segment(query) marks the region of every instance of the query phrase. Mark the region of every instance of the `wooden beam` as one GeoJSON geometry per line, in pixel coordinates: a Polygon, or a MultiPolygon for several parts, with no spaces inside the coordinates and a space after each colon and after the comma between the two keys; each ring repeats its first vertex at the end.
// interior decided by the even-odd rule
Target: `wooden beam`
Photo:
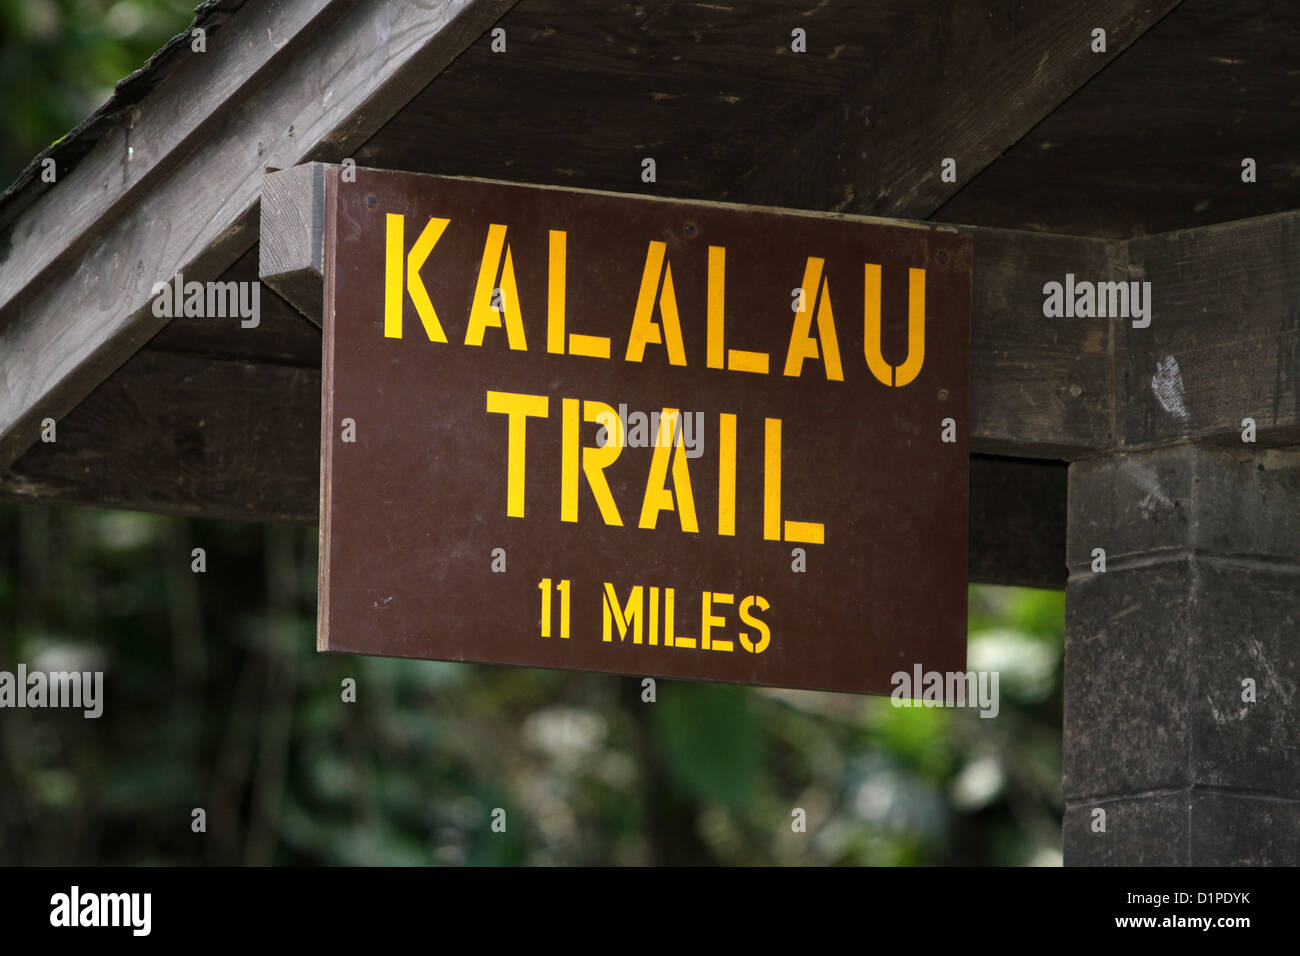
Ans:
{"type": "Polygon", "coordinates": [[[129,360],[57,425],[56,442],[36,444],[0,478],[0,497],[15,499],[229,519],[316,522],[318,506],[320,423],[320,369],[204,357],[146,348],[129,360]]]}
{"type": "Polygon", "coordinates": [[[1043,316],[1043,284],[1063,281],[1068,272],[1104,281],[1111,273],[1115,249],[1101,240],[1000,230],[970,229],[973,235],[971,451],[1024,457],[1070,459],[1085,456],[1111,445],[1113,394],[1111,363],[1111,322],[1099,319],[1050,319],[1043,316]]]}
{"type": "Polygon", "coordinates": [[[320,163],[312,163],[265,175],[262,180],[259,252],[259,272],[261,280],[265,282],[318,327],[322,324],[324,251],[324,174],[327,167],[320,163]]]}
{"type": "Polygon", "coordinates": [[[1300,210],[1129,240],[1104,241],[974,228],[972,348],[972,450],[995,454],[1074,459],[1108,449],[1141,448],[1195,440],[1241,445],[1245,418],[1254,421],[1256,444],[1273,447],[1300,444],[1300,235],[1300,210]],[[1150,282],[1150,326],[1137,328],[1132,318],[1044,318],[1042,286],[1047,281],[1063,282],[1069,272],[1084,281],[1150,282]]]}
{"type": "MultiPolygon", "coordinates": [[[[274,46],[252,82],[243,83],[204,116],[179,148],[108,210],[96,206],[49,244],[18,245],[0,268],[0,288],[19,289],[0,310],[0,466],[7,466],[37,439],[41,418],[62,416],[144,344],[167,321],[152,314],[150,289],[180,272],[194,279],[211,279],[226,269],[257,240],[256,213],[264,167],[286,168],[314,158],[341,158],[361,143],[510,6],[513,0],[453,0],[433,6],[381,0],[364,4],[341,3],[325,25],[311,21],[292,37],[272,33],[249,44],[274,46]],[[317,94],[323,77],[329,78],[327,95],[317,94]],[[359,44],[358,37],[383,39],[359,44]]],[[[137,106],[140,116],[156,111],[176,121],[194,108],[184,88],[162,84],[137,106]]],[[[105,151],[123,161],[120,145],[106,140],[91,156],[105,151]]],[[[23,215],[50,216],[52,208],[42,205],[23,215]]]]}
{"type": "Polygon", "coordinates": [[[972,449],[983,453],[1073,459],[1108,449],[1151,447],[1191,440],[1241,445],[1246,418],[1254,422],[1256,444],[1273,447],[1300,444],[1300,237],[1300,210],[1129,240],[1105,241],[974,228],[972,347],[972,449]],[[1044,318],[1042,284],[1063,281],[1069,272],[1082,281],[1150,282],[1150,326],[1137,328],[1132,318],[1044,318]]]}
{"type": "Polygon", "coordinates": [[[1090,0],[1068,3],[1046,0],[989,5],[943,0],[898,44],[802,136],[795,136],[775,163],[765,156],[725,199],[908,218],[925,218],[1177,5],[1180,0],[1090,0]],[[941,165],[945,157],[956,160],[956,182],[942,182],[941,165]],[[1092,53],[1092,29],[1106,30],[1106,53],[1092,53]]]}
{"type": "Polygon", "coordinates": [[[1300,443],[1300,210],[1225,224],[1134,239],[1127,243],[1128,280],[1150,282],[1151,320],[1148,328],[1134,328],[1130,322],[1116,322],[1117,390],[1117,443],[1123,447],[1139,447],[1192,439],[1242,445],[1243,419],[1255,421],[1258,445],[1278,446],[1300,443]]]}

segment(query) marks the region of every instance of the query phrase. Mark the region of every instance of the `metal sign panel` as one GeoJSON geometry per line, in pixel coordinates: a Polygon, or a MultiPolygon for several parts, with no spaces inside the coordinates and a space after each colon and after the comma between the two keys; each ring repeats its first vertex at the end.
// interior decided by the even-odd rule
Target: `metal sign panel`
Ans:
{"type": "Polygon", "coordinates": [[[324,650],[443,660],[488,662],[886,694],[897,671],[964,669],[966,637],[970,239],[950,229],[856,218],[359,169],[350,183],[335,168],[327,179],[321,566],[319,645],[324,650]]]}

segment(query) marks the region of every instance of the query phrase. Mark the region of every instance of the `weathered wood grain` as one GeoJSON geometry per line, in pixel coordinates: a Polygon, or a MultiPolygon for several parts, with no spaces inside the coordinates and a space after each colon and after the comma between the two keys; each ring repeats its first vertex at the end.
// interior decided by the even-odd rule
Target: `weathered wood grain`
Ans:
{"type": "Polygon", "coordinates": [[[320,328],[323,302],[324,206],[324,164],[312,163],[265,175],[262,182],[258,272],[262,280],[320,328]]]}
{"type": "Polygon", "coordinates": [[[1256,421],[1258,444],[1275,446],[1300,443],[1300,212],[1290,212],[1215,226],[1134,239],[1127,244],[1130,279],[1151,282],[1152,314],[1149,328],[1134,328],[1127,322],[1117,323],[1117,442],[1124,447],[1160,444],[1183,439],[1214,440],[1242,446],[1243,418],[1256,421]]]}
{"type": "Polygon", "coordinates": [[[1113,249],[1101,240],[973,228],[971,447],[977,452],[1039,458],[1073,459],[1107,447],[1111,443],[1113,395],[1111,364],[1111,328],[1109,320],[1048,318],[1043,315],[1043,285],[1049,281],[1063,281],[1067,272],[1102,280],[1110,274],[1113,249]]]}
{"type": "Polygon", "coordinates": [[[316,522],[320,432],[320,369],[216,359],[145,348],[129,360],[57,425],[57,442],[36,444],[0,478],[0,498],[246,520],[316,522]]]}
{"type": "Polygon", "coordinates": [[[995,227],[1121,238],[1203,226],[1300,208],[1300,122],[1296,47],[1300,40],[1300,6],[1291,0],[1241,0],[1230,5],[1214,0],[1185,0],[1171,13],[974,179],[963,179],[964,187],[933,214],[938,221],[972,222],[995,227]],[[1256,182],[1242,182],[1242,158],[1256,160],[1256,182]]]}
{"type": "Polygon", "coordinates": [[[810,126],[805,135],[792,137],[777,159],[757,155],[750,173],[726,193],[728,198],[888,216],[924,218],[1108,64],[1180,1],[1176,0],[1091,0],[1068,3],[1045,0],[974,3],[946,0],[926,7],[927,15],[810,126]],[[1107,30],[1107,53],[1091,52],[1092,28],[1107,30]],[[956,183],[942,182],[940,165],[945,158],[956,159],[956,183]]]}

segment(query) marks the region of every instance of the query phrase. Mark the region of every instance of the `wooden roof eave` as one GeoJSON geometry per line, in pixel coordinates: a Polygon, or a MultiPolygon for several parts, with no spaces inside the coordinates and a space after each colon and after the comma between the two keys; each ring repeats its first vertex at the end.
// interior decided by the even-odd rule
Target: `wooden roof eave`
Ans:
{"type": "Polygon", "coordinates": [[[26,188],[46,190],[8,225],[8,255],[0,264],[0,471],[38,440],[41,419],[65,415],[168,322],[152,314],[151,286],[180,272],[201,279],[215,278],[258,240],[257,208],[262,175],[267,168],[286,168],[311,159],[340,159],[361,144],[504,12],[515,0],[455,0],[432,7],[390,0],[357,4],[339,0],[289,0],[274,4],[246,4],[206,40],[206,52],[196,52],[130,108],[122,125],[103,137],[52,185],[30,182],[26,188]]]}

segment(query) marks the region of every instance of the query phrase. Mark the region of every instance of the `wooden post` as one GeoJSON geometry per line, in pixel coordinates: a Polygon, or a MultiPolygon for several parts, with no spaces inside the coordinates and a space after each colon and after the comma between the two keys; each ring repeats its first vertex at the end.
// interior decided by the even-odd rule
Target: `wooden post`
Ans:
{"type": "Polygon", "coordinates": [[[1069,474],[1067,621],[1064,720],[1065,862],[1069,865],[1294,865],[1300,862],[1300,634],[1300,450],[1184,444],[1075,462],[1069,474]]]}

